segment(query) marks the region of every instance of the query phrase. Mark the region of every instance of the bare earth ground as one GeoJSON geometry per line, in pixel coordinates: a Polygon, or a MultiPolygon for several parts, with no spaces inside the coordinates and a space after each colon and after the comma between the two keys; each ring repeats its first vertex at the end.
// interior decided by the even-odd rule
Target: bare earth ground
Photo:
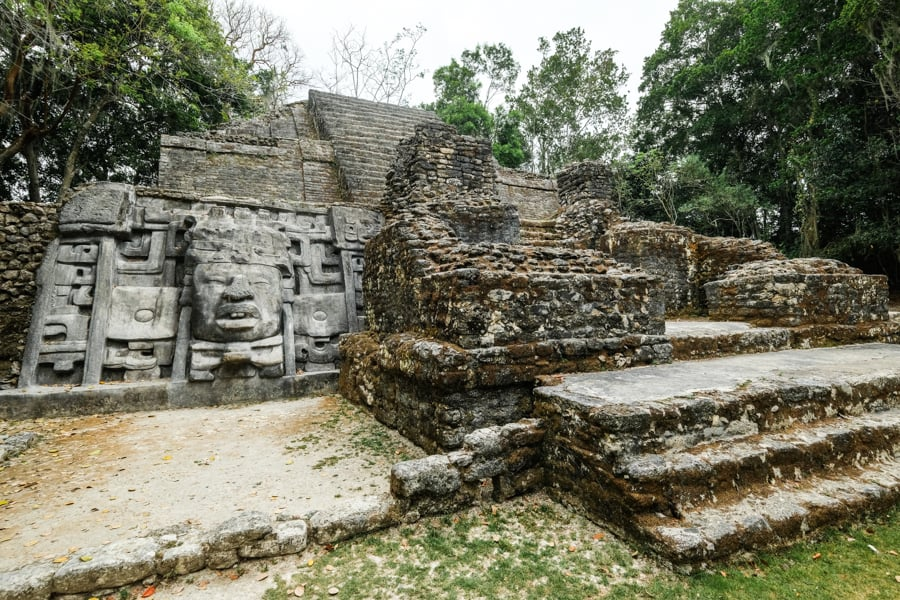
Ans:
{"type": "Polygon", "coordinates": [[[422,451],[357,408],[334,396],[233,407],[222,407],[9,422],[0,420],[0,435],[32,430],[41,436],[40,442],[0,467],[0,571],[10,570],[31,562],[61,560],[82,549],[138,537],[153,530],[185,522],[208,530],[240,511],[258,510],[271,514],[284,513],[301,516],[353,498],[388,492],[390,466],[401,460],[422,456],[422,451]]]}

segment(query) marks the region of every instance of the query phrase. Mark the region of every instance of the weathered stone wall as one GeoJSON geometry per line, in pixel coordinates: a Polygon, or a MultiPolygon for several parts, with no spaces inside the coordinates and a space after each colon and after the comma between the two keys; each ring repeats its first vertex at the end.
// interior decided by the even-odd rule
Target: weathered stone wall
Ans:
{"type": "Polygon", "coordinates": [[[36,273],[48,245],[57,235],[57,205],[13,202],[0,204],[0,305],[4,306],[0,314],[0,382],[7,381],[13,374],[12,362],[21,360],[36,287],[36,273]]]}
{"type": "Polygon", "coordinates": [[[296,203],[332,204],[341,202],[341,197],[331,143],[311,140],[236,137],[162,136],[159,181],[160,188],[177,190],[203,196],[225,196],[239,198],[255,198],[296,203]]]}
{"type": "Polygon", "coordinates": [[[404,140],[398,146],[393,164],[387,175],[387,193],[382,203],[388,214],[449,195],[467,195],[473,198],[489,198],[499,203],[496,197],[497,174],[493,164],[490,144],[487,140],[459,135],[452,126],[441,123],[418,125],[413,136],[404,140]]]}
{"type": "Polygon", "coordinates": [[[615,337],[636,333],[657,334],[663,331],[663,314],[655,279],[589,251],[480,244],[460,244],[454,233],[435,218],[420,213],[412,220],[391,222],[366,248],[367,269],[364,285],[370,326],[383,334],[417,330],[468,348],[576,337],[615,337]]]}
{"type": "Polygon", "coordinates": [[[582,200],[594,199],[611,200],[613,196],[614,185],[612,172],[607,164],[599,161],[585,161],[568,166],[561,170],[556,177],[560,205],[566,207],[582,200]]]}
{"type": "Polygon", "coordinates": [[[570,338],[466,350],[454,344],[413,333],[382,336],[369,332],[348,336],[341,344],[340,393],[350,401],[368,407],[378,419],[429,451],[446,451],[459,448],[468,433],[482,427],[513,422],[531,415],[533,406],[532,390],[538,377],[574,372],[594,372],[671,361],[672,347],[665,336],[635,335],[618,338],[570,338]]]}
{"type": "Polygon", "coordinates": [[[705,284],[710,317],[726,320],[743,320],[762,326],[792,326],[833,323],[849,324],[887,320],[888,284],[886,276],[865,275],[859,270],[838,261],[823,259],[794,259],[778,261],[753,262],[733,267],[721,279],[705,284]]]}
{"type": "Polygon", "coordinates": [[[625,222],[611,228],[600,240],[600,247],[617,260],[642,269],[658,277],[662,285],[666,311],[670,315],[681,311],[695,309],[698,305],[698,288],[696,283],[698,259],[697,255],[696,234],[688,228],[668,224],[642,221],[638,222],[625,222]]]}
{"type": "Polygon", "coordinates": [[[460,136],[445,126],[420,126],[415,136],[400,146],[397,161],[389,176],[384,205],[388,224],[366,247],[365,295],[370,333],[351,336],[342,343],[341,391],[349,399],[369,406],[377,417],[427,449],[438,450],[458,449],[466,435],[478,428],[509,423],[529,416],[532,404],[531,390],[536,376],[579,370],[596,370],[670,360],[671,347],[661,335],[664,328],[661,298],[656,279],[622,266],[593,250],[521,246],[508,243],[503,206],[494,193],[495,176],[487,142],[460,136]]]}
{"type": "Polygon", "coordinates": [[[391,492],[408,513],[414,511],[420,515],[447,513],[484,501],[500,501],[541,488],[544,482],[544,471],[542,465],[541,445],[545,432],[539,419],[523,419],[500,426],[493,426],[476,430],[465,436],[460,450],[395,464],[391,472],[391,492]]]}
{"type": "Polygon", "coordinates": [[[305,103],[296,103],[269,115],[229,124],[206,133],[161,137],[159,172],[159,187],[200,196],[226,196],[234,198],[255,198],[266,201],[301,203],[330,204],[342,201],[332,143],[317,140],[305,103]]]}
{"type": "Polygon", "coordinates": [[[550,219],[556,214],[560,206],[556,185],[553,179],[526,172],[501,167],[497,169],[497,195],[500,200],[515,205],[521,219],[537,220],[550,219]]]}
{"type": "Polygon", "coordinates": [[[667,312],[670,316],[685,312],[703,312],[706,308],[706,299],[703,290],[704,283],[720,277],[730,266],[752,261],[776,260],[785,258],[770,243],[741,238],[708,237],[697,234],[688,228],[670,224],[644,221],[634,222],[627,221],[611,226],[599,240],[598,246],[616,260],[642,269],[648,273],[657,276],[662,282],[667,312]]]}

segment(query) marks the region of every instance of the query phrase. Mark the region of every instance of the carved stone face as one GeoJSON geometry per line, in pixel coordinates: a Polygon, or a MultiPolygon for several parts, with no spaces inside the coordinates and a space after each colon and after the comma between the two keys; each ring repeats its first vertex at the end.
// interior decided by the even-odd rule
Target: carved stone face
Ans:
{"type": "Polygon", "coordinates": [[[282,273],[273,266],[253,264],[213,263],[200,263],[194,267],[194,282],[192,322],[192,331],[195,339],[216,342],[254,341],[281,334],[282,291],[281,287],[282,273]]]}

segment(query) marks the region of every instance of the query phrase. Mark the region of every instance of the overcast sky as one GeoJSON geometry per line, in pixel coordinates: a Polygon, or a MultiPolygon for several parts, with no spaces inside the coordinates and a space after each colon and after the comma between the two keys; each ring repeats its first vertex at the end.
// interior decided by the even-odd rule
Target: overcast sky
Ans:
{"type": "Polygon", "coordinates": [[[550,38],[557,32],[582,26],[595,51],[610,48],[618,52],[618,60],[632,76],[627,91],[630,104],[635,103],[643,60],[658,47],[661,31],[679,0],[596,0],[592,1],[554,0],[539,2],[472,0],[444,0],[439,2],[418,0],[317,0],[255,0],[259,4],[287,21],[306,57],[308,71],[328,65],[327,55],[333,32],[345,32],[350,25],[366,30],[366,39],[375,46],[387,40],[403,29],[420,23],[428,29],[418,45],[420,64],[427,72],[425,79],[413,88],[412,105],[433,99],[432,71],[480,43],[496,44],[502,42],[511,48],[524,73],[541,58],[537,50],[539,36],[550,38]]]}

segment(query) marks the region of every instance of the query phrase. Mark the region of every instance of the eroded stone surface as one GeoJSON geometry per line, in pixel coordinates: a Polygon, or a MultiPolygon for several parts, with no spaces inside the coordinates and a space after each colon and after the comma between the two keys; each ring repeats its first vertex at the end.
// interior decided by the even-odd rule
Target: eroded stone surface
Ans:
{"type": "Polygon", "coordinates": [[[823,259],[793,259],[776,261],[753,262],[733,267],[720,278],[704,285],[711,318],[724,318],[748,321],[761,326],[792,326],[833,323],[850,324],[888,320],[888,282],[885,276],[865,275],[859,270],[838,261],[823,259]]]}

